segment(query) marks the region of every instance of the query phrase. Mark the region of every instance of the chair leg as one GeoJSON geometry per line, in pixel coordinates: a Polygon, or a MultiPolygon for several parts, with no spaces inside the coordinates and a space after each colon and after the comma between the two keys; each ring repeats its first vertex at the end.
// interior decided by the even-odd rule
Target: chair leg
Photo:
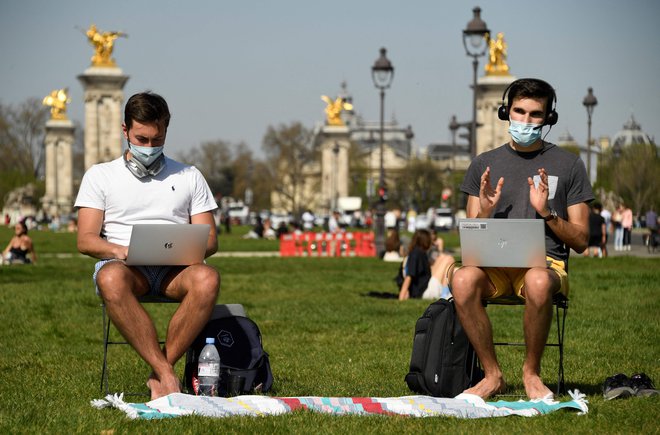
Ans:
{"type": "Polygon", "coordinates": [[[107,360],[109,340],[110,324],[111,322],[109,318],[107,317],[105,305],[103,303],[102,307],[103,327],[103,332],[104,336],[103,340],[104,344],[104,351],[102,367],[102,371],[100,385],[100,392],[105,395],[109,394],[108,377],[107,360]]]}
{"type": "Polygon", "coordinates": [[[564,345],[565,323],[567,312],[567,306],[561,306],[562,314],[560,318],[560,305],[556,303],[556,311],[557,327],[558,339],[559,361],[558,368],[557,395],[565,393],[565,384],[563,360],[564,360],[564,345]]]}

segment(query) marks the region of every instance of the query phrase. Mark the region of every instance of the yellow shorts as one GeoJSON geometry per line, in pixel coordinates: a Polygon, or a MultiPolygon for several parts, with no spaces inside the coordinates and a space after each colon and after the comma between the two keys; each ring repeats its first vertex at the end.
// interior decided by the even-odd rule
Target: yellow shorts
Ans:
{"type": "MultiPolygon", "coordinates": [[[[524,286],[524,278],[528,268],[483,268],[496,290],[494,294],[487,298],[492,299],[515,295],[523,299],[522,291],[524,286]]],[[[569,287],[567,274],[564,261],[558,260],[547,256],[548,268],[554,271],[560,279],[560,289],[557,291],[565,296],[568,296],[569,287]]]]}

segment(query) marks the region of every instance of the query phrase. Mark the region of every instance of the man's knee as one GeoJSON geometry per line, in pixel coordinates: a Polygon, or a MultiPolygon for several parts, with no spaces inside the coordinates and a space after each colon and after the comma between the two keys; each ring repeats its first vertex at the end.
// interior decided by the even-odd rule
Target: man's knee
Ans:
{"type": "Polygon", "coordinates": [[[130,281],[133,277],[124,265],[119,262],[110,262],[102,267],[98,272],[96,276],[96,284],[102,298],[107,301],[123,297],[124,291],[130,291],[131,286],[130,281]]]}
{"type": "Polygon", "coordinates": [[[451,288],[452,294],[457,304],[460,304],[469,299],[476,297],[481,297],[481,292],[483,291],[483,287],[487,284],[484,273],[480,269],[473,267],[462,267],[454,272],[451,281],[451,288]]]}
{"type": "Polygon", "coordinates": [[[207,265],[197,265],[192,271],[192,287],[188,290],[195,292],[199,296],[203,296],[215,299],[218,296],[220,284],[220,273],[214,268],[207,265]]]}
{"type": "Polygon", "coordinates": [[[524,295],[526,300],[541,303],[546,303],[552,300],[554,293],[558,291],[560,284],[559,279],[555,276],[551,270],[541,269],[532,269],[526,274],[525,278],[524,295]]]}

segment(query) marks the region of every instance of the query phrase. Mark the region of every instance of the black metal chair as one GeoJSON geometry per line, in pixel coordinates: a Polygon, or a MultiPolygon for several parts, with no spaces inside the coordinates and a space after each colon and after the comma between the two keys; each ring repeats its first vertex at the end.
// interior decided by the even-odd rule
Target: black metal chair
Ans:
{"type": "MultiPolygon", "coordinates": [[[[110,394],[108,370],[108,347],[112,345],[125,345],[130,344],[123,340],[110,340],[110,328],[112,323],[108,316],[107,316],[105,304],[101,303],[103,323],[103,344],[104,350],[103,357],[102,370],[100,384],[100,392],[105,395],[110,394]]],[[[140,303],[153,303],[178,304],[178,301],[159,296],[145,296],[140,298],[139,299],[140,303]]],[[[124,396],[139,395],[148,395],[147,391],[142,392],[124,392],[124,396]]],[[[159,344],[164,344],[165,342],[161,340],[159,344]]]]}
{"type": "MultiPolygon", "coordinates": [[[[565,391],[564,362],[564,347],[565,323],[569,299],[561,293],[557,293],[553,299],[553,306],[555,307],[557,331],[557,342],[546,342],[545,347],[557,347],[559,356],[558,365],[558,374],[556,394],[558,395],[566,392],[565,391]]],[[[519,305],[524,306],[524,300],[516,296],[508,297],[491,300],[483,300],[484,306],[493,305],[519,305]]],[[[525,342],[493,342],[497,346],[525,346],[525,342]]]]}

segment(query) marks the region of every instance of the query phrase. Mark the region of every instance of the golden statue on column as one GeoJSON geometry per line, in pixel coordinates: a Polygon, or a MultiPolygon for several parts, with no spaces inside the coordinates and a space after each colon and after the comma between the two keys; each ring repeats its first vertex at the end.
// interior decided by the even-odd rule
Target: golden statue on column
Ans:
{"type": "Polygon", "coordinates": [[[345,124],[341,118],[341,112],[345,110],[349,111],[353,109],[353,105],[351,103],[345,102],[343,98],[339,97],[334,101],[327,96],[324,95],[320,97],[327,105],[325,109],[326,117],[326,121],[328,125],[335,126],[342,126],[345,124]]]}
{"type": "Polygon", "coordinates": [[[486,75],[497,75],[501,76],[505,75],[509,75],[509,67],[506,62],[507,52],[507,45],[504,39],[504,34],[500,31],[495,39],[490,39],[488,34],[486,38],[489,42],[489,61],[485,67],[486,75]]]}
{"type": "Polygon", "coordinates": [[[68,95],[68,88],[63,88],[65,89],[53,90],[50,95],[46,96],[43,100],[43,105],[51,107],[51,120],[67,120],[66,107],[71,101],[68,95]]]}
{"type": "Polygon", "coordinates": [[[118,37],[128,37],[128,35],[122,32],[100,32],[93,23],[86,32],[86,35],[90,43],[95,48],[95,55],[91,58],[92,66],[99,67],[115,67],[116,65],[115,61],[112,57],[114,42],[118,37]]]}

